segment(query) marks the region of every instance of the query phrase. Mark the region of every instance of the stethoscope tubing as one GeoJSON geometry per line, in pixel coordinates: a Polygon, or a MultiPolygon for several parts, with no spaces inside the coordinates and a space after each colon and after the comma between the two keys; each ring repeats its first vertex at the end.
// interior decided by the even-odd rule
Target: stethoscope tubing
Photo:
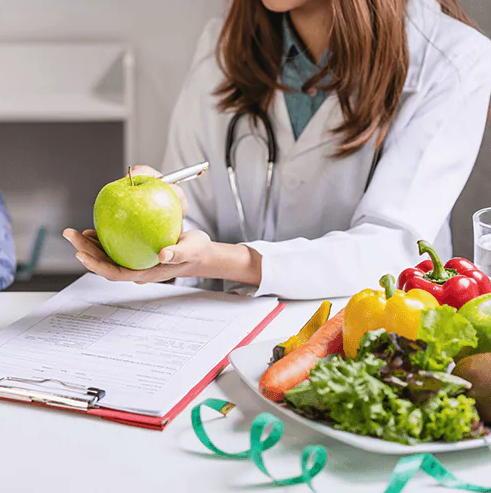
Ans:
{"type": "MultiPolygon", "coordinates": [[[[242,113],[237,113],[231,120],[228,127],[226,139],[225,156],[225,161],[228,173],[231,189],[234,199],[238,215],[241,234],[244,241],[248,242],[248,237],[246,230],[245,214],[239,190],[233,154],[236,138],[235,134],[237,126],[240,120],[248,114],[242,113]]],[[[264,127],[266,134],[266,139],[264,139],[268,149],[268,157],[266,175],[266,185],[265,204],[262,235],[260,239],[264,239],[266,230],[267,216],[270,207],[271,193],[275,171],[278,148],[275,134],[268,116],[263,112],[257,112],[255,126],[257,129],[257,118],[261,121],[264,127]]],[[[376,150],[370,168],[367,180],[364,189],[364,193],[366,193],[370,185],[382,155],[382,148],[376,150]]]]}
{"type": "MultiPolygon", "coordinates": [[[[239,190],[233,155],[234,145],[236,138],[235,132],[238,124],[242,117],[247,115],[244,113],[237,113],[232,119],[229,124],[226,138],[225,159],[230,184],[238,215],[241,234],[244,241],[248,242],[248,236],[246,231],[245,214],[239,190]]],[[[272,188],[277,155],[277,144],[275,134],[270,121],[265,113],[259,112],[256,116],[262,123],[265,129],[266,135],[266,144],[268,148],[268,157],[266,175],[266,196],[263,220],[263,227],[261,239],[264,239],[266,231],[267,216],[270,206],[272,188]]],[[[257,119],[255,125],[257,129],[257,119]]]]}

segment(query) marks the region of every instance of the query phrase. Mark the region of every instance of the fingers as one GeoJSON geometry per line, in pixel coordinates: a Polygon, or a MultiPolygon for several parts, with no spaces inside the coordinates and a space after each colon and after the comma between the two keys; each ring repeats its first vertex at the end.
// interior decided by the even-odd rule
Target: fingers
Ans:
{"type": "Polygon", "coordinates": [[[210,237],[202,231],[194,230],[183,233],[179,241],[176,245],[165,248],[159,254],[159,261],[165,265],[173,265],[197,261],[210,243],[210,237]]]}
{"type": "Polygon", "coordinates": [[[173,184],[169,184],[169,185],[174,191],[180,200],[183,214],[183,217],[186,217],[188,213],[188,201],[186,196],[184,192],[180,186],[173,184]]]}
{"type": "Polygon", "coordinates": [[[142,270],[135,270],[127,269],[116,264],[107,256],[102,249],[98,247],[99,243],[95,231],[91,230],[87,230],[82,234],[73,229],[67,229],[63,232],[63,236],[78,250],[76,257],[88,270],[105,278],[111,281],[119,281],[134,282],[138,284],[144,284],[152,282],[160,282],[175,278],[179,274],[177,271],[177,266],[168,266],[160,264],[150,269],[142,270]]]}
{"type": "Polygon", "coordinates": [[[166,281],[175,277],[175,271],[176,267],[158,265],[152,268],[144,270],[130,270],[107,261],[103,259],[98,259],[87,253],[79,251],[76,256],[79,261],[90,271],[114,282],[135,282],[136,284],[143,285],[147,283],[166,281]]]}
{"type": "Polygon", "coordinates": [[[84,230],[82,233],[84,236],[89,237],[96,239],[98,239],[97,232],[93,229],[86,229],[88,230],[84,230]]]}
{"type": "Polygon", "coordinates": [[[86,238],[98,248],[103,251],[103,248],[99,240],[98,241],[97,233],[93,230],[87,230],[83,231],[82,235],[86,238]]]}
{"type": "Polygon", "coordinates": [[[111,281],[133,281],[140,280],[141,275],[139,271],[134,271],[127,269],[121,267],[109,262],[105,259],[97,258],[84,251],[79,251],[76,255],[77,259],[89,270],[111,281]]]}
{"type": "Polygon", "coordinates": [[[180,277],[179,266],[163,265],[160,264],[150,269],[139,271],[139,278],[135,282],[141,285],[148,283],[159,282],[165,282],[176,277],[180,277]]]}
{"type": "Polygon", "coordinates": [[[90,255],[95,258],[102,260],[110,261],[104,252],[99,246],[77,231],[73,229],[64,229],[63,236],[80,252],[86,253],[90,255]]]}
{"type": "MultiPolygon", "coordinates": [[[[162,174],[153,168],[149,166],[143,165],[137,165],[131,168],[131,173],[133,176],[140,175],[151,176],[157,178],[161,178],[162,174]]],[[[126,174],[126,177],[128,177],[128,174],[126,174]]]]}
{"type": "Polygon", "coordinates": [[[88,242],[89,241],[95,246],[101,250],[103,250],[103,248],[99,241],[91,237],[87,237],[88,242]]]}

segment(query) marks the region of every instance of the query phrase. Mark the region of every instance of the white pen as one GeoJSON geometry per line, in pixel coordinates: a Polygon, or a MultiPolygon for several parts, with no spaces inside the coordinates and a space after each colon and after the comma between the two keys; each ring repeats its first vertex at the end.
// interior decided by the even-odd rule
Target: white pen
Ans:
{"type": "Polygon", "coordinates": [[[161,180],[167,183],[172,184],[176,184],[187,181],[192,180],[198,177],[208,170],[210,164],[206,161],[187,167],[181,169],[166,175],[161,178],[161,180]]]}

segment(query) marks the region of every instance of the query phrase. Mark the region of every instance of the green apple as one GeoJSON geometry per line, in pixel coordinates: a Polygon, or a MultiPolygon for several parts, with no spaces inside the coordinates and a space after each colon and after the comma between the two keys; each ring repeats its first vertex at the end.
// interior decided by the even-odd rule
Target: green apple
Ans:
{"type": "Polygon", "coordinates": [[[491,352],[491,292],[477,297],[469,301],[459,309],[458,313],[465,317],[473,326],[477,332],[478,344],[476,348],[465,347],[454,359],[457,363],[465,357],[477,354],[491,352]]]}
{"type": "Polygon", "coordinates": [[[140,175],[123,178],[108,184],[99,192],[94,205],[94,225],[100,242],[107,255],[118,265],[135,270],[139,270],[151,268],[159,263],[158,254],[163,248],[176,244],[179,238],[182,227],[182,210],[180,201],[172,188],[157,178],[140,175]]]}

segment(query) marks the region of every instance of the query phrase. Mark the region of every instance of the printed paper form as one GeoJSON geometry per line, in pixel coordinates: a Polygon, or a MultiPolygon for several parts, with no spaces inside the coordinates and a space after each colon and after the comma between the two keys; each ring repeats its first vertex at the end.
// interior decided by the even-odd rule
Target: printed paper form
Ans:
{"type": "Polygon", "coordinates": [[[0,375],[28,378],[53,378],[76,384],[101,388],[106,391],[106,396],[101,403],[104,407],[137,412],[150,415],[163,415],[170,409],[277,306],[277,300],[269,298],[260,299],[161,284],[136,285],[132,283],[113,283],[92,274],[86,275],[56,295],[33,313],[0,332],[0,375]]]}

